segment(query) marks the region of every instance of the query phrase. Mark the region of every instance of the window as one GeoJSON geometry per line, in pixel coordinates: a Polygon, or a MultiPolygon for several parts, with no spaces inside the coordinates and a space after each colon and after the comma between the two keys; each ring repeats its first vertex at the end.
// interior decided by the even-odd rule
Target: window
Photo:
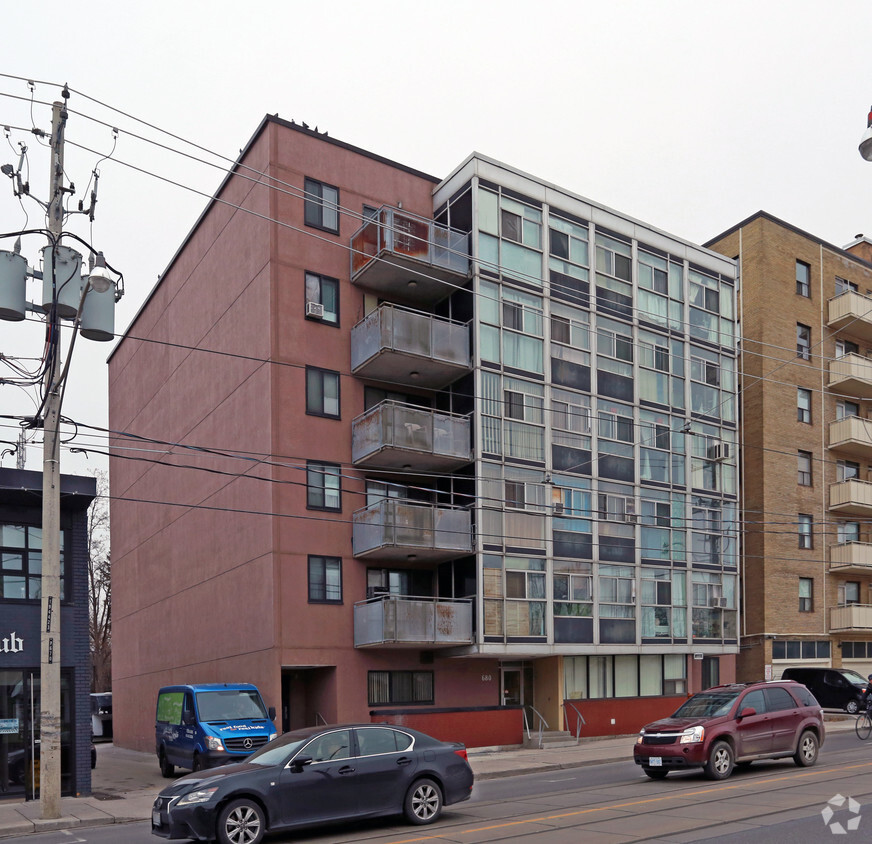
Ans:
{"type": "Polygon", "coordinates": [[[341,558],[309,555],[308,560],[308,599],[310,603],[342,603],[342,587],[341,558]]]}
{"type": "Polygon", "coordinates": [[[846,544],[850,542],[858,542],[860,537],[860,526],[859,522],[842,522],[837,524],[837,538],[839,544],[846,544]]]}
{"type": "Polygon", "coordinates": [[[813,516],[806,514],[799,514],[798,519],[798,547],[801,549],[813,549],[813,516]]]}
{"type": "Polygon", "coordinates": [[[799,612],[803,612],[808,613],[813,611],[813,578],[799,577],[799,612]]]}
{"type": "Polygon", "coordinates": [[[806,297],[810,297],[810,265],[797,259],[796,264],[796,294],[806,297]]]}
{"type": "Polygon", "coordinates": [[[305,272],[305,300],[307,304],[322,304],[323,314],[318,320],[335,326],[339,324],[339,307],[338,280],[336,279],[310,272],[305,272]]]}
{"type": "Polygon", "coordinates": [[[835,279],[835,295],[838,296],[849,291],[858,292],[858,285],[843,278],[837,276],[835,279]]]}
{"type": "Polygon", "coordinates": [[[837,481],[842,482],[853,479],[858,479],[860,471],[860,464],[854,461],[837,460],[837,481]]]}
{"type": "Polygon", "coordinates": [[[811,338],[811,327],[797,322],[796,330],[797,338],[797,356],[804,360],[810,360],[811,338]]]}
{"type": "Polygon", "coordinates": [[[831,655],[830,640],[815,641],[803,640],[792,640],[778,639],[772,643],[772,660],[788,659],[792,660],[807,659],[829,659],[831,655]]]}
{"type": "Polygon", "coordinates": [[[838,587],[839,599],[839,604],[845,606],[855,604],[859,604],[860,600],[860,582],[856,582],[848,581],[838,587]]]}
{"type": "Polygon", "coordinates": [[[405,704],[434,704],[434,676],[432,671],[368,671],[368,705],[405,704]]]}
{"type": "Polygon", "coordinates": [[[836,416],[837,420],[848,418],[854,416],[860,417],[860,408],[859,404],[854,402],[844,400],[846,401],[838,401],[836,408],[836,416]]]}
{"type": "MultiPolygon", "coordinates": [[[[41,600],[42,552],[42,532],[41,527],[7,523],[0,523],[0,600],[41,600]]],[[[66,541],[66,531],[61,530],[60,557],[61,572],[60,589],[61,600],[65,600],[66,582],[64,567],[64,548],[66,541]]]]}
{"type": "Polygon", "coordinates": [[[315,509],[341,511],[341,486],[340,465],[321,463],[309,461],[307,465],[307,509],[315,509]]]}
{"type": "Polygon", "coordinates": [[[310,415],[323,416],[336,419],[340,419],[340,377],[338,372],[310,367],[306,367],[306,413],[310,415]]]}
{"type": "Polygon", "coordinates": [[[859,345],[854,342],[846,340],[837,340],[835,348],[835,357],[840,358],[849,354],[859,354],[859,345]]]}
{"type": "Polygon", "coordinates": [[[812,453],[804,451],[798,451],[798,485],[812,486],[812,453]]]}
{"type": "Polygon", "coordinates": [[[811,424],[812,420],[811,412],[812,390],[801,388],[797,388],[797,418],[799,422],[811,424]]]}
{"type": "Polygon", "coordinates": [[[335,233],[339,233],[339,192],[337,188],[306,177],[305,181],[304,220],[306,225],[317,227],[335,233]]]}

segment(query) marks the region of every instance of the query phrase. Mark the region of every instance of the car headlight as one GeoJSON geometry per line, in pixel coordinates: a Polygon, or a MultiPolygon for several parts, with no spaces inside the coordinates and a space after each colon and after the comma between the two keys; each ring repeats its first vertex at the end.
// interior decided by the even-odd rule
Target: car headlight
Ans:
{"type": "Polygon", "coordinates": [[[196,804],[205,803],[211,800],[217,790],[217,786],[212,788],[202,789],[190,792],[179,799],[177,806],[191,805],[196,804]]]}
{"type": "Polygon", "coordinates": [[[220,738],[210,736],[206,736],[205,739],[206,748],[210,750],[217,751],[224,751],[224,747],[222,742],[220,738]]]}
{"type": "Polygon", "coordinates": [[[277,736],[277,733],[271,733],[269,736],[269,741],[270,741],[274,740],[277,736]]]}
{"type": "Polygon", "coordinates": [[[643,738],[645,734],[645,730],[643,728],[640,732],[638,737],[636,741],[636,744],[640,744],[643,742],[643,738]]]}
{"type": "Polygon", "coordinates": [[[696,743],[704,741],[705,731],[703,726],[696,726],[685,729],[681,735],[679,743],[696,743]]]}

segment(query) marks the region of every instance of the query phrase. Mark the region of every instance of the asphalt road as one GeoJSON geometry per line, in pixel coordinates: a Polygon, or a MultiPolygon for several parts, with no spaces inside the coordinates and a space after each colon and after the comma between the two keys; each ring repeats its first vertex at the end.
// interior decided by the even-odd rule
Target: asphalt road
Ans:
{"type": "MultiPolygon", "coordinates": [[[[831,839],[834,823],[846,830],[832,840],[848,844],[872,839],[872,742],[862,744],[851,732],[830,735],[817,765],[807,770],[796,767],[791,760],[758,763],[722,782],[711,782],[695,772],[672,774],[663,781],[648,780],[631,761],[479,782],[470,801],[448,809],[439,823],[431,827],[415,827],[390,819],[270,836],[265,843],[368,844],[481,844],[500,841],[515,844],[589,844],[646,841],[680,843],[697,841],[766,844],[817,844],[831,839]],[[840,806],[830,802],[839,795],[846,799],[840,806]],[[821,815],[829,803],[832,815],[821,815]]],[[[147,823],[32,835],[4,840],[4,844],[151,844],[161,840],[151,835],[147,823]]]]}

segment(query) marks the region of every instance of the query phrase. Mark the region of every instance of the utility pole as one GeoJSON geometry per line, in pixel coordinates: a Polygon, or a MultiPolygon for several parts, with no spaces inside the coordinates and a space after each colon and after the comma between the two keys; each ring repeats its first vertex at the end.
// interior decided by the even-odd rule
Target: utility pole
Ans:
{"type": "MultiPolygon", "coordinates": [[[[60,689],[61,672],[60,539],[60,483],[59,444],[60,384],[57,377],[61,361],[55,356],[45,375],[45,390],[42,521],[42,583],[40,701],[40,802],[42,819],[56,819],[61,816],[60,689]]],[[[50,191],[48,211],[48,228],[53,238],[52,283],[54,291],[53,302],[48,318],[48,330],[53,334],[60,331],[60,318],[57,311],[57,248],[63,227],[63,185],[64,133],[67,116],[66,103],[55,101],[53,105],[50,164],[50,191]]]]}

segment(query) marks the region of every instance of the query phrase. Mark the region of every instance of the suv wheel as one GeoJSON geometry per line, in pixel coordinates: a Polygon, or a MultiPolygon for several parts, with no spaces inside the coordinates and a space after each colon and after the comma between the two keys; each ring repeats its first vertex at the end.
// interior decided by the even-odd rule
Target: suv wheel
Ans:
{"type": "Polygon", "coordinates": [[[794,758],[796,765],[803,767],[810,767],[816,763],[818,756],[819,743],[815,734],[808,730],[801,735],[794,758]]]}
{"type": "Polygon", "coordinates": [[[717,741],[711,747],[708,761],[704,767],[704,773],[708,778],[718,780],[726,779],[732,772],[734,765],[734,760],[733,751],[730,745],[724,741],[717,741]]]}

